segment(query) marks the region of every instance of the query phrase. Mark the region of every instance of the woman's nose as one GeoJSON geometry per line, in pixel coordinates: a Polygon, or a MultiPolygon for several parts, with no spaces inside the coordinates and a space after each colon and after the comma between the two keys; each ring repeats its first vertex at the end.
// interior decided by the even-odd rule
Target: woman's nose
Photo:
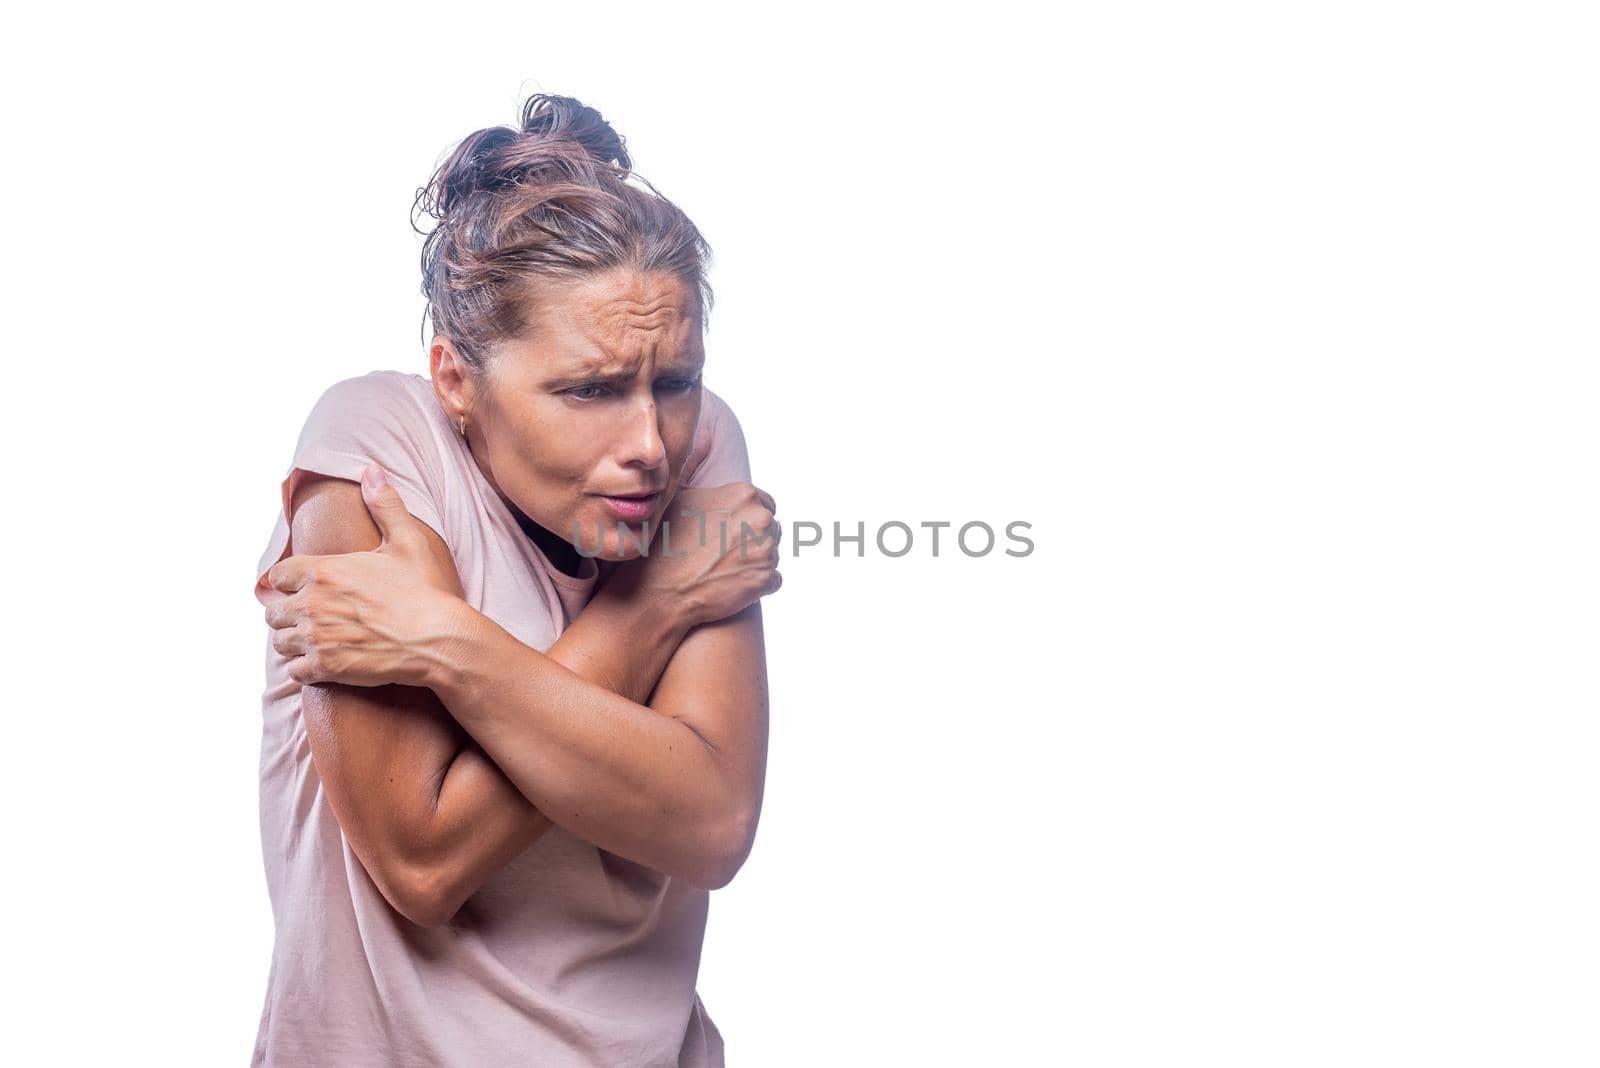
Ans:
{"type": "Polygon", "coordinates": [[[634,416],[628,432],[627,454],[624,458],[625,464],[654,469],[665,461],[666,455],[658,424],[658,413],[655,405],[652,401],[643,403],[634,410],[634,416]]]}

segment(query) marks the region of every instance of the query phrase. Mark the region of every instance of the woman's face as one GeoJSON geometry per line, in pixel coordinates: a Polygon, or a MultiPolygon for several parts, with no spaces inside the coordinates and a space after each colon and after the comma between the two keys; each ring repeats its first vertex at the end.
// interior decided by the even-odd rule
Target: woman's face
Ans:
{"type": "Polygon", "coordinates": [[[527,337],[505,343],[489,356],[483,382],[475,383],[448,339],[436,337],[430,360],[437,393],[454,423],[466,414],[469,446],[481,470],[503,497],[533,521],[578,546],[583,553],[614,561],[639,556],[648,521],[651,536],[675,491],[694,439],[701,403],[700,376],[704,358],[696,293],[673,273],[620,268],[547,290],[531,311],[527,337]]]}

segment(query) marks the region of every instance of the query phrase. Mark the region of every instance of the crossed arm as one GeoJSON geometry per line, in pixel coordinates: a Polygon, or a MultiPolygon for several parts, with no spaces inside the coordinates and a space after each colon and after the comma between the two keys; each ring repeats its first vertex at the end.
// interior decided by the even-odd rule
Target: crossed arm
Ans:
{"type": "MultiPolygon", "coordinates": [[[[470,893],[555,823],[598,846],[708,889],[724,886],[748,855],[760,809],[767,737],[767,695],[759,604],[716,623],[690,627],[666,604],[627,602],[601,590],[546,654],[526,646],[462,602],[450,655],[429,667],[427,687],[314,684],[303,688],[302,705],[314,762],[346,838],[392,906],[415,923],[446,924],[470,893]]],[[[296,554],[334,554],[376,549],[381,539],[355,481],[307,474],[294,488],[291,541],[296,554]]],[[[448,547],[429,529],[430,551],[448,561],[448,547]]]]}

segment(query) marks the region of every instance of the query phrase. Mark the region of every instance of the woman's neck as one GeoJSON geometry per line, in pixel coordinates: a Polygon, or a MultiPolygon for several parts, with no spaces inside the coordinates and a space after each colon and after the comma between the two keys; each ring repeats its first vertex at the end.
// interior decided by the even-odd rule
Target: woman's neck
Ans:
{"type": "Polygon", "coordinates": [[[582,567],[583,557],[573,545],[525,515],[517,507],[507,504],[524,533],[539,547],[554,566],[565,575],[577,577],[582,567]]]}

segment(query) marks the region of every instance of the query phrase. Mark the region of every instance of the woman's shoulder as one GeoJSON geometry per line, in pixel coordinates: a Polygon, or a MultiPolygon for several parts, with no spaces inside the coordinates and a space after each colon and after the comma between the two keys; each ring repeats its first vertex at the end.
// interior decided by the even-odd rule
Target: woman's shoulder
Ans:
{"type": "Polygon", "coordinates": [[[707,411],[714,414],[717,419],[737,425],[738,421],[734,408],[724,395],[707,387],[702,389],[703,397],[703,408],[707,411]]]}
{"type": "Polygon", "coordinates": [[[340,379],[325,388],[314,404],[302,428],[296,450],[294,466],[356,480],[367,463],[377,462],[399,482],[427,495],[441,506],[450,481],[445,472],[449,461],[439,440],[442,430],[429,421],[444,422],[444,417],[433,397],[431,380],[403,372],[381,369],[340,379]]]}
{"type": "Polygon", "coordinates": [[[325,387],[314,403],[306,420],[306,431],[341,437],[373,437],[377,440],[405,439],[422,445],[435,436],[445,418],[434,397],[431,380],[421,375],[386,369],[379,369],[337,380],[325,387]]]}
{"type": "Polygon", "coordinates": [[[431,394],[431,382],[417,374],[388,369],[376,369],[371,371],[337,380],[324,389],[316,403],[349,407],[353,412],[387,405],[414,406],[421,396],[420,387],[426,387],[431,394]]]}
{"type": "Polygon", "coordinates": [[[709,388],[703,388],[700,418],[683,481],[684,485],[718,485],[750,479],[746,441],[741,424],[728,403],[709,388]]]}

